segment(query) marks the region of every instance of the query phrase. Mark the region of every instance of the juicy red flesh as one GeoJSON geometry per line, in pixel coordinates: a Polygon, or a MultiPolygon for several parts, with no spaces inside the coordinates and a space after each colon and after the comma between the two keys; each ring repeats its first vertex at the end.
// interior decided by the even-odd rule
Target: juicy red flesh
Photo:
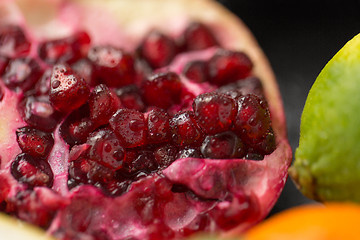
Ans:
{"type": "Polygon", "coordinates": [[[36,83],[42,74],[42,70],[37,61],[28,57],[23,58],[17,58],[10,61],[2,77],[2,79],[6,86],[11,89],[14,90],[26,92],[28,90],[36,83]]]}
{"type": "Polygon", "coordinates": [[[137,86],[132,84],[133,85],[128,85],[124,87],[116,89],[116,93],[119,98],[123,107],[130,109],[133,109],[139,111],[144,111],[145,107],[145,106],[140,90],[137,86]]]}
{"type": "Polygon", "coordinates": [[[204,133],[203,132],[200,128],[195,118],[195,116],[193,112],[187,111],[175,115],[171,120],[170,123],[172,138],[173,142],[178,145],[181,146],[195,146],[199,145],[202,141],[204,137],[204,133]]]}
{"type": "Polygon", "coordinates": [[[108,123],[112,115],[119,109],[121,104],[119,99],[115,93],[115,92],[109,89],[106,85],[102,84],[95,87],[89,97],[88,101],[90,112],[90,118],[97,126],[103,125],[108,123]]]}
{"type": "Polygon", "coordinates": [[[47,229],[55,216],[59,225],[53,235],[65,240],[87,238],[97,240],[112,240],[116,235],[139,227],[140,236],[125,235],[117,239],[171,239],[187,236],[200,231],[209,231],[211,226],[220,229],[228,230],[247,220],[255,214],[258,206],[252,196],[246,196],[242,191],[241,181],[251,181],[247,163],[238,159],[261,160],[276,149],[276,144],[269,111],[264,95],[261,81],[252,75],[252,62],[245,53],[222,49],[212,30],[202,23],[194,22],[187,27],[178,39],[155,30],[146,35],[134,53],[127,52],[118,47],[108,45],[92,46],[89,36],[82,31],[65,38],[43,41],[29,58],[31,44],[20,28],[12,27],[5,37],[0,27],[0,73],[6,88],[18,92],[21,98],[17,109],[27,125],[16,130],[16,136],[21,152],[10,164],[10,173],[18,183],[19,193],[10,197],[12,184],[0,170],[0,210],[47,229]],[[196,57],[177,68],[169,67],[179,53],[196,57]],[[220,48],[212,55],[206,58],[197,59],[194,51],[203,50],[212,47],[220,48]],[[62,196],[58,185],[65,182],[70,192],[62,196]],[[60,144],[68,145],[70,153],[61,153],[60,144]],[[117,226],[114,231],[112,224],[106,225],[108,216],[117,226]],[[141,236],[141,231],[146,231],[146,236],[141,236]]]}
{"type": "Polygon", "coordinates": [[[238,111],[234,125],[234,129],[241,137],[245,142],[252,143],[259,143],[265,136],[265,135],[269,130],[271,124],[270,113],[264,101],[254,95],[250,94],[245,96],[239,97],[237,101],[238,107],[238,111]]]}
{"type": "Polygon", "coordinates": [[[156,143],[169,142],[171,138],[170,133],[170,128],[169,121],[170,123],[170,118],[167,112],[163,110],[158,108],[155,108],[149,112],[147,119],[147,126],[148,132],[147,136],[148,142],[152,143],[156,143]]]}
{"type": "Polygon", "coordinates": [[[250,59],[245,53],[241,52],[237,52],[221,49],[209,60],[208,65],[210,78],[210,82],[216,85],[221,86],[247,77],[250,75],[253,65],[250,59]]]}
{"type": "Polygon", "coordinates": [[[11,165],[11,173],[14,178],[30,187],[41,186],[51,187],[53,183],[53,173],[49,164],[47,161],[40,158],[32,157],[31,155],[24,153],[18,155],[11,165]]]}
{"type": "Polygon", "coordinates": [[[24,153],[27,153],[34,157],[46,158],[49,154],[54,144],[54,140],[52,134],[41,131],[34,128],[28,127],[23,127],[18,129],[17,129],[16,133],[19,146],[24,153]]]}
{"type": "Polygon", "coordinates": [[[222,132],[211,136],[207,136],[203,142],[201,148],[201,153],[205,158],[220,159],[238,158],[242,158],[246,152],[245,147],[241,140],[238,136],[232,132],[222,132]]]}
{"type": "Polygon", "coordinates": [[[62,116],[61,113],[56,110],[51,104],[48,96],[43,95],[41,96],[29,96],[24,98],[19,104],[18,108],[21,115],[24,121],[31,126],[40,130],[48,132],[54,131],[57,125],[60,121],[62,116]]]}
{"type": "Polygon", "coordinates": [[[88,34],[84,32],[80,32],[71,36],[61,39],[50,40],[43,42],[39,45],[38,52],[39,57],[46,62],[50,64],[61,63],[65,63],[63,62],[69,63],[73,62],[81,58],[87,51],[90,45],[90,38],[88,34]]]}
{"type": "Polygon", "coordinates": [[[201,50],[219,45],[215,37],[208,27],[201,23],[197,22],[192,22],[186,29],[183,35],[183,40],[185,45],[185,49],[189,51],[201,50]]]}
{"type": "Polygon", "coordinates": [[[142,87],[144,100],[149,106],[153,106],[165,109],[167,109],[172,105],[180,103],[180,98],[181,92],[183,87],[179,77],[176,73],[171,72],[162,73],[156,74],[151,76],[143,82],[142,87]]]}
{"type": "Polygon", "coordinates": [[[90,159],[99,163],[109,168],[117,170],[121,168],[125,157],[125,149],[121,145],[120,141],[112,131],[108,129],[101,129],[92,133],[88,138],[87,142],[90,146],[89,153],[89,157],[90,159]]]}
{"type": "Polygon", "coordinates": [[[136,75],[134,65],[134,59],[132,55],[123,51],[123,50],[110,46],[95,46],[90,49],[88,53],[89,60],[93,63],[94,67],[94,72],[96,80],[100,83],[105,83],[109,87],[121,87],[130,84],[134,83],[136,75]]]}
{"type": "Polygon", "coordinates": [[[146,124],[143,113],[130,109],[120,109],[110,118],[109,122],[112,129],[116,134],[124,147],[129,148],[144,145],[146,141],[146,137],[147,131],[146,124]]]}
{"type": "Polygon", "coordinates": [[[20,27],[12,25],[2,25],[4,26],[0,26],[0,55],[2,55],[13,58],[23,56],[29,53],[31,45],[31,44],[20,27]]]}
{"type": "Polygon", "coordinates": [[[223,132],[230,130],[236,115],[236,105],[234,99],[225,95],[220,94],[216,93],[205,93],[196,97],[193,103],[193,108],[199,124],[205,133],[209,134],[213,134],[223,132]]]}
{"type": "Polygon", "coordinates": [[[77,75],[68,65],[62,64],[56,64],[53,68],[50,85],[51,85],[49,96],[52,104],[56,109],[62,112],[69,112],[78,108],[86,102],[90,92],[89,86],[87,84],[84,79],[77,75]]]}
{"type": "Polygon", "coordinates": [[[184,68],[183,73],[188,79],[194,82],[199,83],[208,81],[209,76],[208,75],[208,70],[207,63],[204,61],[192,61],[188,63],[187,63],[184,68]]]}
{"type": "Polygon", "coordinates": [[[157,31],[152,31],[145,37],[139,49],[140,55],[153,69],[163,67],[167,65],[172,61],[176,54],[176,47],[175,43],[172,39],[161,33],[157,31]]]}

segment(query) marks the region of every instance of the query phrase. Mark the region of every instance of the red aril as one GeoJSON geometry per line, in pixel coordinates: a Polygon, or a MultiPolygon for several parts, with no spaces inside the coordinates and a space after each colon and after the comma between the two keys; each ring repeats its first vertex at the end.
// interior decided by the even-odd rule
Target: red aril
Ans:
{"type": "Polygon", "coordinates": [[[262,52],[243,23],[212,1],[175,0],[171,1],[131,0],[120,1],[76,0],[62,2],[42,0],[39,8],[30,7],[34,1],[8,1],[0,6],[2,12],[17,15],[8,17],[13,26],[18,26],[24,37],[14,37],[9,33],[9,39],[19,39],[18,46],[28,43],[29,49],[25,51],[10,50],[15,54],[5,55],[3,76],[7,76],[13,62],[32,59],[39,64],[40,74],[31,74],[30,85],[18,86],[17,79],[1,78],[0,83],[3,95],[0,105],[0,210],[42,227],[50,234],[61,240],[85,239],[108,240],[143,239],[147,240],[178,239],[203,231],[229,235],[243,231],[264,218],[273,206],[284,185],[291,160],[291,152],[286,136],[286,127],[281,100],[273,74],[262,52]],[[39,45],[48,47],[45,56],[38,56],[39,45]],[[89,39],[77,36],[77,32],[85,32],[89,39]],[[150,55],[146,57],[138,50],[146,50],[150,55]],[[153,49],[152,44],[161,48],[153,49]]]}

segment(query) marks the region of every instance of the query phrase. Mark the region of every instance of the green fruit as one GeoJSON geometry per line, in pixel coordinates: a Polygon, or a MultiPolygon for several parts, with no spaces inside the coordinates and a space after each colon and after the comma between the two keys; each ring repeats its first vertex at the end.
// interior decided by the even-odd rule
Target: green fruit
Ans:
{"type": "Polygon", "coordinates": [[[353,201],[360,202],[360,120],[360,33],[347,43],[328,63],[317,78],[308,95],[301,119],[299,146],[295,154],[295,161],[290,170],[290,174],[297,184],[304,195],[316,200],[323,201],[353,201]]]}

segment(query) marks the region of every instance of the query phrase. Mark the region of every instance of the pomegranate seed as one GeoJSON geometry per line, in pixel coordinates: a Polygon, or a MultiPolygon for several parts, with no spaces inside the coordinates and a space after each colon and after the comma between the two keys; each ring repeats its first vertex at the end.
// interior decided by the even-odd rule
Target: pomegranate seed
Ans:
{"type": "Polygon", "coordinates": [[[42,73],[42,70],[38,63],[34,59],[30,58],[17,58],[10,61],[6,69],[2,78],[6,86],[13,90],[21,90],[25,92],[35,85],[42,73]]]}
{"type": "Polygon", "coordinates": [[[88,57],[94,65],[95,75],[97,79],[100,83],[104,83],[110,87],[120,87],[134,83],[135,80],[134,57],[120,49],[110,46],[97,46],[91,48],[88,53],[88,57]]]}
{"type": "Polygon", "coordinates": [[[172,139],[174,143],[180,146],[195,145],[200,145],[204,137],[203,133],[197,123],[195,119],[194,113],[190,111],[186,111],[177,114],[171,119],[170,124],[172,136],[172,139]]]}
{"type": "Polygon", "coordinates": [[[199,61],[194,61],[188,62],[185,66],[183,70],[183,74],[190,80],[194,82],[199,83],[203,82],[208,81],[208,72],[207,63],[204,61],[197,60],[199,61]]]}
{"type": "Polygon", "coordinates": [[[49,96],[51,102],[55,108],[62,112],[69,112],[80,107],[86,102],[88,97],[90,93],[89,87],[83,78],[81,78],[75,73],[72,70],[68,65],[64,64],[56,64],[53,68],[50,85],[51,85],[49,96]]]}
{"type": "Polygon", "coordinates": [[[154,155],[153,151],[145,150],[136,150],[132,151],[128,151],[126,155],[126,158],[124,162],[124,168],[120,172],[126,176],[133,178],[131,179],[136,181],[136,177],[137,178],[148,175],[151,171],[157,170],[158,166],[156,161],[154,155]]]}
{"type": "Polygon", "coordinates": [[[4,72],[9,62],[9,58],[0,55],[0,74],[1,76],[4,72]]]}
{"type": "Polygon", "coordinates": [[[60,39],[51,40],[40,43],[38,49],[38,54],[41,59],[50,64],[61,63],[70,63],[75,61],[79,59],[88,51],[90,44],[90,38],[88,34],[84,32],[78,32],[71,36],[60,39]]]}
{"type": "Polygon", "coordinates": [[[79,157],[81,158],[69,162],[69,166],[68,171],[69,175],[68,182],[68,188],[70,189],[80,184],[86,184],[90,183],[87,173],[90,171],[91,165],[88,159],[83,158],[79,157]]]}
{"type": "Polygon", "coordinates": [[[215,54],[209,61],[208,64],[210,79],[209,79],[211,83],[221,86],[247,77],[251,74],[251,72],[253,65],[250,59],[245,53],[241,52],[231,51],[222,49],[215,54]]]}
{"type": "Polygon", "coordinates": [[[56,111],[50,103],[48,96],[37,96],[39,97],[32,96],[28,96],[23,99],[19,104],[18,108],[21,115],[24,121],[31,126],[35,128],[46,132],[50,132],[54,131],[58,123],[61,119],[61,115],[60,112],[56,111]]]}
{"type": "Polygon", "coordinates": [[[170,72],[162,73],[153,75],[149,78],[143,82],[143,96],[146,103],[150,106],[155,106],[160,108],[167,109],[174,104],[180,103],[180,97],[182,90],[182,84],[179,77],[176,73],[170,72]]]}
{"type": "Polygon", "coordinates": [[[146,133],[147,131],[146,124],[143,113],[130,109],[120,109],[109,119],[110,126],[120,140],[123,146],[127,148],[130,148],[143,145],[146,143],[146,133]]]}
{"type": "Polygon", "coordinates": [[[262,155],[268,155],[272,153],[276,148],[276,144],[274,132],[270,126],[270,129],[260,141],[254,144],[250,144],[250,147],[253,148],[249,150],[250,152],[252,151],[255,153],[262,155]]]}
{"type": "Polygon", "coordinates": [[[139,47],[140,54],[151,67],[155,69],[158,68],[163,67],[167,65],[172,61],[176,54],[176,46],[173,40],[167,36],[157,31],[152,31],[146,36],[141,44],[140,49],[139,47]]]}
{"type": "MultiPolygon", "coordinates": [[[[110,196],[119,196],[126,192],[127,192],[128,188],[131,183],[131,181],[126,179],[120,179],[122,180],[115,179],[110,181],[109,181],[104,184],[102,184],[101,188],[105,194],[109,195],[110,196]]],[[[103,238],[103,236],[101,236],[98,240],[108,239],[111,240],[111,238],[103,238]]]]}
{"type": "Polygon", "coordinates": [[[22,151],[31,155],[34,157],[39,157],[46,158],[49,154],[54,144],[54,140],[52,134],[41,131],[34,128],[28,127],[23,127],[16,130],[17,140],[18,143],[22,151]]]}
{"type": "Polygon", "coordinates": [[[71,65],[71,67],[80,77],[84,78],[88,85],[90,86],[94,86],[98,83],[96,83],[94,66],[93,65],[87,58],[83,58],[75,62],[71,65]]]}
{"type": "Polygon", "coordinates": [[[155,108],[149,112],[147,119],[148,137],[148,142],[151,143],[158,143],[167,142],[171,139],[170,134],[170,128],[169,124],[170,118],[166,111],[163,110],[158,108],[155,108]]]}
{"type": "Polygon", "coordinates": [[[214,93],[205,93],[196,97],[193,103],[193,107],[195,115],[200,126],[206,134],[213,134],[226,131],[230,129],[237,112],[236,105],[234,100],[228,96],[222,94],[214,93]]]}
{"type": "Polygon", "coordinates": [[[203,156],[198,148],[192,148],[186,147],[178,152],[176,156],[176,159],[187,158],[203,158],[203,156]]]}
{"type": "Polygon", "coordinates": [[[139,88],[135,85],[129,85],[124,87],[123,87],[116,90],[117,95],[120,99],[123,106],[123,107],[140,111],[142,111],[145,109],[145,105],[142,99],[141,94],[139,88]]]}
{"type": "Polygon", "coordinates": [[[94,123],[94,124],[98,126],[102,125],[107,124],[112,115],[120,108],[120,101],[116,94],[105,85],[102,84],[95,87],[90,95],[88,101],[90,112],[90,118],[94,123]]]}
{"type": "Polygon", "coordinates": [[[240,139],[232,132],[227,132],[219,133],[211,136],[207,136],[204,141],[201,147],[201,154],[206,158],[219,159],[242,158],[245,153],[245,149],[244,145],[240,139]]]}
{"type": "Polygon", "coordinates": [[[119,140],[113,132],[109,129],[101,129],[97,131],[90,134],[88,138],[87,143],[91,146],[89,150],[89,158],[109,168],[114,169],[118,169],[122,167],[123,161],[125,157],[125,149],[121,145],[119,140]]]}
{"type": "Polygon", "coordinates": [[[271,124],[270,113],[266,103],[258,97],[254,95],[251,94],[238,98],[237,102],[238,106],[238,112],[234,124],[234,130],[241,136],[242,140],[246,142],[251,144],[260,142],[264,137],[266,133],[269,129],[271,124]]]}
{"type": "Polygon", "coordinates": [[[44,95],[48,95],[50,91],[50,84],[52,72],[52,70],[53,69],[49,68],[45,70],[42,75],[36,83],[34,87],[34,88],[29,91],[28,90],[28,95],[37,95],[39,96],[44,95]]]}
{"type": "Polygon", "coordinates": [[[59,128],[60,134],[65,141],[71,146],[78,144],[86,143],[87,138],[91,132],[93,132],[96,128],[95,124],[91,120],[89,117],[89,109],[87,104],[74,111],[69,115],[67,117],[62,123],[59,128]]]}
{"type": "Polygon", "coordinates": [[[18,155],[11,165],[11,173],[15,179],[31,187],[42,186],[51,187],[53,183],[53,173],[50,166],[46,161],[39,158],[35,158],[28,154],[24,153],[18,155]]]}
{"type": "Polygon", "coordinates": [[[208,27],[201,23],[197,22],[193,22],[189,24],[189,25],[186,29],[183,36],[184,37],[185,47],[187,51],[201,50],[219,45],[215,37],[208,27]]]}
{"type": "Polygon", "coordinates": [[[3,55],[7,57],[13,58],[23,56],[28,54],[30,50],[31,44],[26,37],[24,33],[20,27],[12,25],[7,25],[5,26],[1,26],[0,29],[0,54],[3,55]]]}
{"type": "Polygon", "coordinates": [[[154,156],[157,163],[159,167],[163,169],[164,168],[168,167],[171,163],[175,161],[178,151],[176,147],[174,145],[170,144],[166,144],[164,145],[159,147],[154,150],[154,156]]]}
{"type": "Polygon", "coordinates": [[[265,98],[264,97],[263,87],[261,81],[256,77],[248,77],[248,78],[236,81],[236,82],[228,84],[223,86],[218,89],[218,92],[231,96],[234,99],[238,97],[243,96],[248,94],[252,94],[256,95],[261,98],[265,98]]]}

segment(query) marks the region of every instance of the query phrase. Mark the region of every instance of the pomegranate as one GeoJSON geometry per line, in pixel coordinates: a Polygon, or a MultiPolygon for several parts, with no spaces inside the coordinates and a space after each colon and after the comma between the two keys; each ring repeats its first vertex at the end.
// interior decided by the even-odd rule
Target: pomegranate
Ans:
{"type": "Polygon", "coordinates": [[[244,231],[264,218],[275,203],[284,185],[292,155],[286,136],[286,126],[282,104],[274,76],[264,55],[244,24],[216,3],[209,0],[188,0],[156,1],[150,0],[124,1],[76,0],[68,1],[32,0],[14,1],[1,1],[0,52],[1,65],[0,92],[0,211],[39,226],[58,239],[71,240],[179,239],[201,231],[230,235],[244,231]]]}

